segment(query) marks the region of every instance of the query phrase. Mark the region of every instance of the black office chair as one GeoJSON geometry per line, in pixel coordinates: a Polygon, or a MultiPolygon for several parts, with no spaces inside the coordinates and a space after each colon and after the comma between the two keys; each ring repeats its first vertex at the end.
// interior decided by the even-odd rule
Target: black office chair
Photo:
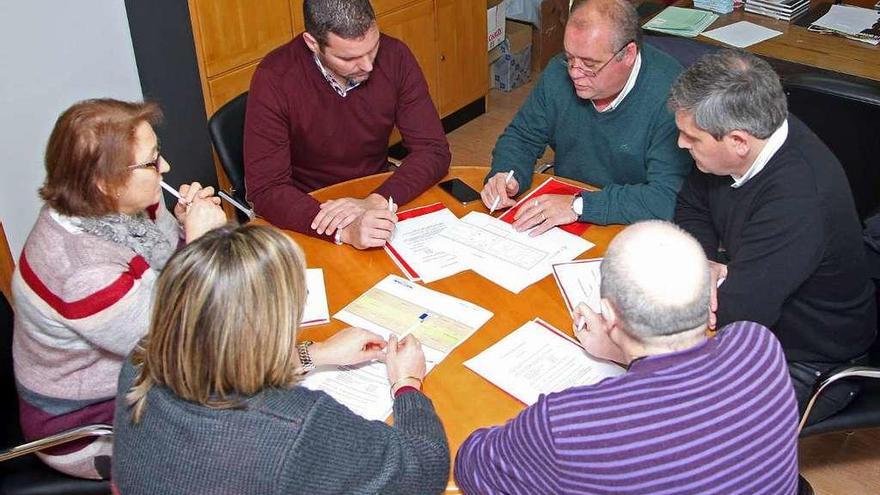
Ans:
{"type": "Polygon", "coordinates": [[[802,120],[831,150],[841,162],[849,181],[860,219],[864,219],[877,211],[880,204],[880,128],[880,86],[875,83],[859,82],[841,76],[811,73],[786,75],[782,80],[788,99],[790,112],[802,120]]]}
{"type": "Polygon", "coordinates": [[[674,36],[652,35],[647,35],[643,36],[643,42],[666,53],[676,59],[683,67],[687,68],[707,53],[719,50],[721,48],[692,39],[674,36]]]}
{"type": "Polygon", "coordinates": [[[79,479],[64,475],[46,466],[34,455],[29,454],[85,437],[112,435],[112,427],[107,425],[94,425],[78,428],[23,445],[23,437],[19,425],[18,400],[13,372],[12,349],[13,311],[5,297],[0,295],[0,398],[2,398],[0,410],[0,448],[7,449],[0,452],[0,495],[105,495],[111,493],[110,482],[79,479]]]}
{"type": "Polygon", "coordinates": [[[231,183],[231,190],[227,192],[237,202],[249,210],[249,214],[237,209],[236,211],[239,221],[246,222],[253,218],[253,211],[246,198],[246,192],[244,176],[243,141],[248,92],[245,92],[225,104],[213,114],[208,123],[210,137],[222,166],[231,183]]]}

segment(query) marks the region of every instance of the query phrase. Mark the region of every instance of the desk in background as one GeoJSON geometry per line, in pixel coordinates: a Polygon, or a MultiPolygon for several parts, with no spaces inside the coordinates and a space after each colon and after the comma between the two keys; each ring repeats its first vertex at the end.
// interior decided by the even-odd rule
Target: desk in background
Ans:
{"type": "MultiPolygon", "coordinates": [[[[462,364],[529,320],[539,317],[571,335],[571,321],[552,274],[516,295],[469,271],[425,285],[430,288],[471,302],[492,311],[494,315],[488,322],[428,374],[423,389],[432,400],[445,426],[453,457],[464,440],[475,429],[505,422],[521,411],[525,406],[468,369],[462,364]]],[[[401,273],[382,249],[360,251],[348,246],[338,246],[298,233],[288,232],[305,251],[308,267],[323,267],[330,312],[334,314],[390,273],[401,273]]],[[[312,196],[321,201],[345,196],[364,197],[387,178],[389,174],[380,174],[338,184],[313,192],[312,196]]],[[[458,218],[471,211],[487,211],[479,201],[464,206],[435,186],[411,202],[400,206],[401,210],[442,201],[458,218]]],[[[623,227],[593,225],[582,236],[597,245],[580,258],[602,257],[609,242],[623,227]]],[[[479,191],[488,168],[483,167],[452,167],[446,178],[458,177],[479,191]]],[[[330,324],[302,329],[299,338],[322,341],[346,325],[333,319],[330,324]]],[[[536,173],[533,184],[537,185],[550,176],[536,173]]]]}
{"type": "MultiPolygon", "coordinates": [[[[876,46],[835,35],[820,34],[794,24],[755,14],[747,13],[740,9],[729,14],[721,15],[707,30],[714,29],[741,21],[746,21],[779,31],[784,34],[745,48],[750,52],[769,59],[781,74],[804,71],[804,67],[840,73],[880,83],[880,45],[876,46]]],[[[871,8],[876,0],[846,0],[845,4],[871,8]]],[[[693,9],[693,0],[678,0],[674,5],[693,9]]],[[[727,46],[701,35],[695,39],[714,45],[727,46]]],[[[816,7],[820,2],[812,0],[811,9],[816,7]]]]}

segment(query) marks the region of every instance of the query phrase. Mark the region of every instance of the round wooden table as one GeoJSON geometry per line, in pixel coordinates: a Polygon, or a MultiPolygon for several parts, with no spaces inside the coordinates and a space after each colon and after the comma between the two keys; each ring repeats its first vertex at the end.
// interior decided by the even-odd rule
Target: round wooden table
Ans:
{"type": "MultiPolygon", "coordinates": [[[[462,364],[528,321],[538,317],[571,335],[571,320],[552,274],[515,295],[471,271],[467,271],[426,285],[431,289],[469,301],[493,312],[494,316],[429,373],[424,382],[424,391],[432,400],[446,430],[453,458],[458,448],[471,432],[479,428],[503,423],[524,408],[523,404],[468,369],[462,364]]],[[[303,249],[310,268],[323,268],[330,313],[334,314],[392,272],[405,277],[382,249],[360,251],[348,245],[340,246],[298,233],[287,231],[303,249]]],[[[312,192],[312,196],[321,201],[342,197],[364,197],[375,189],[389,176],[385,173],[349,181],[312,192]]],[[[459,218],[471,211],[488,211],[480,201],[463,206],[435,185],[411,202],[400,206],[400,211],[441,201],[459,218]]],[[[582,259],[602,256],[609,242],[623,227],[592,225],[582,236],[597,246],[581,254],[582,259]]],[[[482,187],[482,181],[488,170],[484,167],[452,167],[447,178],[458,177],[479,191],[482,187]]],[[[302,329],[300,339],[323,340],[347,325],[334,319],[330,324],[302,329]]],[[[536,173],[532,185],[538,185],[550,176],[536,173]]]]}

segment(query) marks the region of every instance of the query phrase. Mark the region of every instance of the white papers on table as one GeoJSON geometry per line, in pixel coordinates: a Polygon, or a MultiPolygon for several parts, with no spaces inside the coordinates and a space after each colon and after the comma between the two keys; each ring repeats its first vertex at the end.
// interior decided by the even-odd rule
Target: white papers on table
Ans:
{"type": "Polygon", "coordinates": [[[458,223],[439,234],[443,241],[438,243],[445,251],[457,253],[475,272],[510,291],[517,293],[551,273],[553,264],[571,260],[595,245],[590,242],[555,227],[538,236],[530,237],[528,232],[517,232],[512,225],[491,216],[477,212],[470,212],[458,223]]]}
{"type": "MultiPolygon", "coordinates": [[[[413,282],[394,275],[389,275],[340,311],[334,317],[346,323],[372,331],[387,339],[393,334],[401,338],[411,333],[421,341],[429,371],[492,317],[493,313],[466,301],[431,290],[413,282]]],[[[355,367],[327,367],[313,370],[303,382],[304,386],[316,390],[322,390],[360,416],[372,420],[382,420],[390,414],[393,403],[389,393],[385,364],[377,362],[355,367]]]]}
{"type": "Polygon", "coordinates": [[[600,313],[600,284],[601,280],[600,269],[602,258],[595,259],[583,260],[554,264],[553,273],[563,299],[570,314],[579,303],[585,303],[595,313],[600,313]]]}
{"type": "Polygon", "coordinates": [[[391,238],[385,246],[385,250],[393,261],[410,280],[421,280],[426,284],[469,269],[454,253],[440,251],[434,241],[443,230],[459,222],[457,217],[440,203],[430,205],[398,213],[399,221],[391,238]]]}
{"type": "Polygon", "coordinates": [[[308,290],[308,294],[303,313],[301,327],[324,324],[329,322],[329,312],[323,274],[323,270],[319,268],[315,268],[306,270],[306,281],[308,290]]]}
{"type": "Polygon", "coordinates": [[[832,5],[826,14],[812,23],[808,29],[821,32],[834,32],[856,40],[876,45],[880,42],[880,30],[874,27],[880,20],[880,12],[870,9],[855,6],[843,5],[832,5]]]}
{"type": "Polygon", "coordinates": [[[523,325],[475,357],[465,362],[465,366],[527,405],[535,404],[541,394],[557,392],[576,386],[592,385],[606,378],[622,374],[625,370],[618,365],[597,359],[589,355],[574,341],[544,321],[536,319],[523,325]]]}
{"type": "Polygon", "coordinates": [[[771,29],[752,23],[745,21],[741,21],[726,26],[702,33],[702,35],[736,47],[743,48],[766,40],[782,34],[782,32],[771,29]]]}

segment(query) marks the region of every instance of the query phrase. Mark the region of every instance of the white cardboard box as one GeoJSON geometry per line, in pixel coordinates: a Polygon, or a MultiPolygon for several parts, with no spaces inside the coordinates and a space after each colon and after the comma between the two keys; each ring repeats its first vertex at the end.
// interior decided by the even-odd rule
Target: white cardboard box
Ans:
{"type": "Polygon", "coordinates": [[[488,46],[487,50],[491,50],[498,45],[504,40],[506,35],[505,28],[507,1],[505,0],[488,9],[487,14],[487,20],[488,46]]]}

